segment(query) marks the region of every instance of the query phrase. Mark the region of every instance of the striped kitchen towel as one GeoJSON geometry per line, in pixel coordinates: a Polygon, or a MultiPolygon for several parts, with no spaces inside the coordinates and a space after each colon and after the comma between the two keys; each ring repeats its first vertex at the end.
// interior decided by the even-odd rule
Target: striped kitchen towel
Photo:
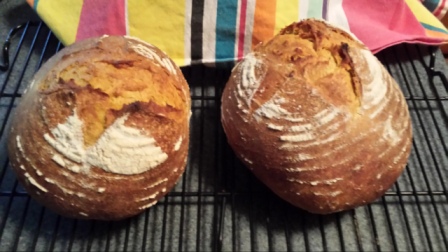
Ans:
{"type": "Polygon", "coordinates": [[[438,44],[448,42],[448,31],[420,0],[251,0],[77,0],[26,0],[65,45],[90,37],[106,34],[113,35],[127,35],[134,36],[153,44],[163,50],[181,67],[195,63],[211,63],[240,60],[257,43],[268,40],[283,27],[295,21],[306,18],[324,19],[334,24],[351,31],[375,53],[389,46],[405,42],[409,43],[438,44]]]}

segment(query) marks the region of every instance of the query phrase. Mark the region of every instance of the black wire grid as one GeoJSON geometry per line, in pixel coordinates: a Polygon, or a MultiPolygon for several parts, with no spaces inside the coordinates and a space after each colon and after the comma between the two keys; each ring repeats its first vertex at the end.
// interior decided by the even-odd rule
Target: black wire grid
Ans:
{"type": "Polygon", "coordinates": [[[192,101],[191,136],[189,160],[185,173],[174,189],[156,205],[140,215],[123,221],[109,222],[79,220],[64,218],[43,207],[29,197],[17,181],[9,166],[6,150],[7,131],[9,120],[22,93],[35,72],[45,60],[62,48],[60,43],[43,23],[27,23],[13,30],[7,44],[11,60],[0,77],[0,250],[5,251],[79,251],[139,250],[172,251],[390,251],[448,251],[448,156],[448,82],[445,74],[447,70],[439,51],[433,48],[413,45],[400,45],[386,50],[377,55],[401,86],[407,100],[412,117],[414,134],[412,153],[405,171],[396,184],[382,197],[372,204],[346,212],[323,216],[309,214],[290,205],[277,197],[256,179],[235,157],[228,145],[220,123],[220,98],[221,92],[230,74],[232,64],[209,67],[198,65],[182,69],[191,89],[192,101]]]}

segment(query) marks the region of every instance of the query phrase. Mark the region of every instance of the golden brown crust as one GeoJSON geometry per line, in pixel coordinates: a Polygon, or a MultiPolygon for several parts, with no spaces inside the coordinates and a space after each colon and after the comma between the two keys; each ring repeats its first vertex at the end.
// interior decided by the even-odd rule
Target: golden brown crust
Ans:
{"type": "MultiPolygon", "coordinates": [[[[24,95],[16,110],[8,140],[8,150],[12,167],[20,181],[32,197],[57,213],[70,217],[107,220],[123,219],[138,214],[154,204],[163,196],[170,191],[184,171],[188,154],[190,105],[189,88],[180,70],[163,52],[152,46],[132,38],[111,36],[86,40],[65,48],[49,60],[36,74],[32,85],[24,95]],[[135,80],[146,83],[149,88],[162,83],[173,86],[165,103],[153,99],[143,100],[137,96],[131,103],[132,96],[127,97],[127,102],[112,104],[113,94],[102,87],[95,87],[91,82],[100,72],[94,63],[106,60],[119,69],[138,64],[141,71],[148,71],[151,75],[151,79],[135,80]],[[88,132],[97,130],[99,136],[90,144],[84,141],[88,132]],[[76,76],[69,79],[63,79],[60,72],[70,68],[76,76]],[[135,51],[149,49],[150,56],[135,51]],[[89,65],[90,71],[82,70],[81,65],[89,65]],[[92,78],[83,83],[82,78],[92,78]]],[[[133,78],[127,78],[126,92],[132,88],[133,78]]],[[[127,95],[119,93],[118,98],[127,95]]]]}
{"type": "Polygon", "coordinates": [[[271,40],[258,46],[239,63],[234,68],[222,95],[222,121],[229,143],[243,163],[263,182],[278,195],[292,204],[311,212],[324,214],[353,208],[374,201],[393,185],[405,167],[411,148],[412,129],[407,105],[399,87],[377,59],[362,44],[347,33],[320,21],[314,20],[305,20],[287,27],[271,40]]]}

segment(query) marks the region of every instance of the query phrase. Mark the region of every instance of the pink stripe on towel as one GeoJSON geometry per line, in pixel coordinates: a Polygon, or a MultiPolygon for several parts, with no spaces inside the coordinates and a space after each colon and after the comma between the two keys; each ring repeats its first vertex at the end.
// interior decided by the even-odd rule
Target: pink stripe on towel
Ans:
{"type": "Polygon", "coordinates": [[[80,20],[76,37],[76,40],[80,40],[88,38],[93,34],[98,35],[126,35],[126,24],[127,24],[125,11],[126,0],[84,0],[81,13],[80,20]]]}

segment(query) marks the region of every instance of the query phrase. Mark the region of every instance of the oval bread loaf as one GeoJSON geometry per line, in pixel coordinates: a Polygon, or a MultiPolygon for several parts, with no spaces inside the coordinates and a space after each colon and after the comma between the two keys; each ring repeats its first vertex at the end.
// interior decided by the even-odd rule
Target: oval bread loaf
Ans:
{"type": "Polygon", "coordinates": [[[105,36],[78,42],[63,49],[46,62],[36,74],[28,90],[23,96],[16,110],[8,140],[8,149],[11,165],[21,183],[32,197],[55,212],[68,217],[107,220],[123,219],[138,214],[153,205],[162,197],[170,191],[185,169],[189,143],[189,120],[191,113],[189,88],[180,70],[168,56],[154,46],[131,37],[115,36],[105,36]]]}
{"type": "Polygon", "coordinates": [[[287,27],[269,41],[256,46],[233,70],[222,96],[222,122],[229,143],[240,160],[264,183],[279,196],[294,205],[310,212],[324,214],[346,210],[374,201],[393,185],[404,169],[410,152],[412,133],[408,108],[402,93],[397,84],[373,54],[352,35],[323,21],[307,19],[287,27]]]}

